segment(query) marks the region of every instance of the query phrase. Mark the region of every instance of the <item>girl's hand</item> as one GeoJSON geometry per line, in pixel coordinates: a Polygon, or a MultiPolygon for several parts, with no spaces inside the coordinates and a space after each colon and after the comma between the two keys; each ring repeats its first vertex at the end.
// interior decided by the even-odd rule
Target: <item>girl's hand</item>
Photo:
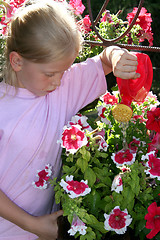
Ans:
{"type": "Polygon", "coordinates": [[[42,240],[56,240],[58,236],[58,229],[57,220],[59,216],[63,215],[63,211],[61,210],[54,213],[48,215],[37,217],[33,217],[33,220],[31,224],[31,228],[30,231],[35,234],[40,238],[37,239],[42,240]]]}
{"type": "Polygon", "coordinates": [[[105,48],[103,52],[100,55],[101,60],[103,68],[105,75],[106,75],[112,71],[113,71],[114,76],[117,77],[124,79],[135,79],[141,76],[140,75],[139,73],[136,73],[138,63],[137,61],[137,57],[132,53],[125,49],[115,46],[111,46],[106,48],[105,48]]]}
{"type": "Polygon", "coordinates": [[[111,57],[112,67],[114,76],[124,79],[135,79],[140,77],[140,74],[138,73],[136,73],[138,62],[137,63],[137,58],[136,56],[125,49],[114,49],[116,50],[112,50],[111,57]]]}

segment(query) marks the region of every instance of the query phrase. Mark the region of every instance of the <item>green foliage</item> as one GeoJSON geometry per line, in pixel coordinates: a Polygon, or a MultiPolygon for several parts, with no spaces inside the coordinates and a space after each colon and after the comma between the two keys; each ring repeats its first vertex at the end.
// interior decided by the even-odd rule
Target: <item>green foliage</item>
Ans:
{"type": "MultiPolygon", "coordinates": [[[[142,163],[142,155],[146,154],[148,149],[147,145],[150,141],[145,125],[145,121],[135,120],[131,119],[126,130],[126,135],[124,135],[122,124],[115,121],[111,113],[113,106],[102,101],[100,99],[96,107],[105,106],[106,108],[104,114],[109,121],[112,127],[105,123],[98,120],[101,120],[96,117],[93,125],[96,125],[96,129],[91,132],[86,132],[86,134],[89,138],[89,144],[81,148],[73,155],[71,154],[67,155],[63,152],[63,178],[65,182],[66,176],[73,175],[75,181],[88,180],[88,185],[91,189],[91,193],[75,198],[70,198],[56,180],[51,181],[55,188],[55,198],[57,203],[61,203],[64,211],[64,216],[66,216],[71,225],[75,214],[86,224],[87,228],[85,236],[76,233],[75,238],[80,237],[80,239],[92,240],[93,239],[100,240],[105,236],[107,232],[104,227],[104,213],[110,214],[111,211],[118,205],[123,212],[126,208],[132,219],[132,221],[129,227],[134,230],[135,237],[138,236],[140,240],[144,240],[149,231],[145,227],[146,222],[144,218],[147,213],[148,206],[154,201],[159,201],[158,197],[160,182],[149,177],[145,174],[146,165],[142,163]],[[137,146],[136,161],[131,165],[126,165],[126,171],[122,171],[122,168],[116,166],[112,159],[112,154],[118,151],[124,147],[124,137],[128,145],[133,140],[133,136],[141,142],[137,146]],[[106,141],[108,145],[107,151],[99,150],[96,133],[103,129],[105,130],[106,141]],[[111,187],[114,179],[119,173],[123,183],[123,190],[119,192],[112,190],[111,187]]],[[[154,96],[149,96],[143,103],[139,104],[132,102],[133,115],[142,115],[146,119],[146,114],[150,107],[156,105],[156,100],[154,96]]]]}

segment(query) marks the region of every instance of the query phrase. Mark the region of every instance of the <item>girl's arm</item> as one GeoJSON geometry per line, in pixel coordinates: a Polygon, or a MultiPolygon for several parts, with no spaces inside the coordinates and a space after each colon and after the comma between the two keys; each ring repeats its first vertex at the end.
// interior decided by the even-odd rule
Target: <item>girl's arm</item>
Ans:
{"type": "Polygon", "coordinates": [[[11,222],[15,224],[21,228],[38,236],[41,240],[46,239],[44,240],[49,240],[51,239],[56,240],[58,233],[57,218],[63,214],[63,211],[61,210],[57,212],[47,215],[39,217],[36,217],[29,214],[19,207],[14,203],[0,190],[0,216],[11,222]]]}
{"type": "Polygon", "coordinates": [[[138,63],[137,61],[137,57],[133,54],[128,51],[129,50],[118,48],[120,47],[115,46],[111,46],[104,49],[100,56],[102,63],[103,68],[105,75],[109,74],[112,70],[113,72],[114,76],[119,77],[123,79],[134,79],[140,77],[140,73],[136,73],[138,63]]]}

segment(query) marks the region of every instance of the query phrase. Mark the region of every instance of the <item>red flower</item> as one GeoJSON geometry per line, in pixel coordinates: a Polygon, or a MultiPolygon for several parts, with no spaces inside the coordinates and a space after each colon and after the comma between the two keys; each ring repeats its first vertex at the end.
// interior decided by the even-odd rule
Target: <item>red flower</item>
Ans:
{"type": "Polygon", "coordinates": [[[38,181],[34,182],[36,181],[32,182],[32,185],[36,188],[42,189],[46,189],[48,186],[48,182],[47,182],[50,178],[50,177],[52,174],[52,166],[49,164],[48,164],[44,167],[46,168],[42,170],[38,170],[37,173],[37,177],[39,178],[38,181]]]}
{"type": "Polygon", "coordinates": [[[65,179],[61,179],[60,186],[63,187],[64,190],[68,193],[70,198],[76,198],[82,196],[84,196],[90,193],[91,189],[88,185],[88,181],[86,180],[87,181],[81,180],[80,182],[76,181],[73,180],[73,175],[69,176],[67,174],[66,179],[66,181],[63,180],[65,179]]]}
{"type": "Polygon", "coordinates": [[[104,106],[101,110],[101,113],[98,115],[102,118],[106,118],[106,115],[105,117],[104,113],[106,110],[106,108],[104,106]]]}
{"type": "Polygon", "coordinates": [[[101,97],[101,99],[102,99],[104,103],[114,105],[118,103],[118,99],[113,95],[108,92],[106,94],[101,97]]]}
{"type": "Polygon", "coordinates": [[[152,110],[147,112],[147,117],[148,119],[146,123],[146,128],[150,130],[153,130],[159,133],[160,133],[160,108],[155,108],[152,110]]]}
{"type": "Polygon", "coordinates": [[[74,180],[70,181],[66,181],[67,185],[68,184],[67,188],[69,191],[73,191],[75,193],[79,195],[80,194],[84,192],[87,187],[88,189],[88,185],[83,182],[73,181],[74,180]]]}
{"type": "Polygon", "coordinates": [[[135,160],[136,153],[133,153],[133,155],[129,149],[125,150],[122,150],[116,153],[117,154],[113,153],[112,154],[111,158],[116,165],[121,166],[124,164],[128,164],[129,165],[133,164],[133,163],[135,160]]]}
{"type": "Polygon", "coordinates": [[[145,228],[146,227],[148,229],[152,229],[150,233],[147,235],[145,236],[149,239],[152,239],[160,230],[160,207],[157,207],[157,203],[155,202],[153,202],[148,208],[148,212],[145,216],[145,220],[147,220],[145,228]]]}
{"type": "Polygon", "coordinates": [[[47,173],[45,169],[39,172],[38,173],[39,178],[44,180],[47,181],[50,177],[48,175],[48,171],[47,173]]]}
{"type": "Polygon", "coordinates": [[[155,154],[149,154],[149,159],[147,163],[146,164],[149,169],[145,170],[147,174],[151,174],[149,175],[154,178],[157,177],[158,180],[160,180],[160,158],[155,158],[157,157],[153,155],[155,154]]]}
{"type": "Polygon", "coordinates": [[[132,220],[131,216],[128,213],[127,209],[126,209],[123,211],[120,210],[119,206],[116,206],[111,212],[109,215],[105,214],[104,215],[105,219],[104,226],[106,230],[109,230],[114,231],[118,234],[124,234],[127,229],[127,226],[129,226],[132,220]]]}

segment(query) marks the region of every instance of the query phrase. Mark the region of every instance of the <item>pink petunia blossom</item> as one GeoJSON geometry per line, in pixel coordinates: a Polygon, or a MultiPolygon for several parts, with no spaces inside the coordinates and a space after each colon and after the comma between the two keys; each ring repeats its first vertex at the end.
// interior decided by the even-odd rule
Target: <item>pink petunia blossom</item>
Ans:
{"type": "Polygon", "coordinates": [[[71,118],[71,121],[69,121],[68,126],[77,125],[77,124],[80,125],[82,130],[92,131],[92,129],[90,125],[88,124],[87,119],[88,119],[87,117],[82,115],[83,114],[78,114],[74,116],[71,118]]]}
{"type": "Polygon", "coordinates": [[[47,164],[43,170],[37,170],[37,175],[35,175],[39,178],[38,181],[33,181],[32,184],[35,188],[44,189],[46,189],[48,186],[48,182],[47,182],[50,178],[52,174],[52,166],[49,164],[47,164]]]}
{"type": "Polygon", "coordinates": [[[154,150],[158,149],[156,150],[160,150],[160,133],[156,133],[156,134],[153,138],[151,143],[149,143],[150,147],[150,149],[154,150]]]}
{"type": "Polygon", "coordinates": [[[104,215],[105,219],[104,226],[105,229],[110,231],[114,231],[118,234],[124,234],[126,232],[127,228],[127,226],[129,226],[132,221],[132,219],[130,215],[128,213],[127,209],[126,209],[123,211],[120,210],[119,206],[116,206],[111,212],[109,215],[105,214],[104,215]]]}
{"type": "Polygon", "coordinates": [[[151,178],[156,178],[156,176],[159,181],[160,179],[160,158],[157,158],[155,154],[156,152],[154,151],[152,151],[146,154],[147,155],[142,155],[142,160],[149,160],[146,163],[147,170],[146,168],[145,172],[150,175],[151,178]]]}
{"type": "Polygon", "coordinates": [[[77,125],[73,125],[70,127],[66,127],[66,126],[62,129],[64,130],[62,134],[61,140],[56,141],[59,143],[60,142],[62,147],[65,148],[68,152],[73,154],[78,151],[81,147],[87,145],[88,143],[88,141],[84,131],[81,130],[81,126],[77,125]]]}
{"type": "Polygon", "coordinates": [[[129,148],[132,152],[136,153],[138,148],[139,145],[140,147],[140,142],[138,138],[137,140],[134,136],[133,139],[128,145],[129,148]]]}
{"type": "Polygon", "coordinates": [[[145,228],[146,227],[147,229],[151,229],[151,232],[145,236],[149,239],[151,239],[157,234],[158,234],[159,231],[160,233],[160,207],[157,207],[157,203],[155,202],[153,202],[148,208],[148,212],[145,216],[145,220],[147,220],[145,228]]]}
{"type": "MultiPolygon", "coordinates": [[[[138,17],[135,23],[136,24],[140,25],[140,26],[142,29],[140,33],[140,42],[144,41],[144,39],[147,39],[149,41],[149,45],[152,46],[153,44],[153,35],[151,27],[152,17],[151,19],[151,14],[146,12],[148,11],[143,7],[142,7],[138,17]]],[[[130,25],[137,11],[137,8],[135,7],[132,12],[127,14],[127,18],[129,25],[130,25]]]]}
{"type": "Polygon", "coordinates": [[[128,165],[132,165],[135,161],[136,153],[132,153],[130,149],[124,150],[122,148],[122,150],[116,153],[112,153],[111,159],[112,159],[114,163],[118,166],[121,166],[125,164],[128,165]]]}
{"type": "Polygon", "coordinates": [[[88,183],[87,179],[86,181],[82,180],[80,182],[76,181],[73,180],[73,176],[72,175],[70,176],[67,175],[66,177],[66,181],[65,181],[62,179],[61,178],[60,186],[63,187],[64,190],[68,193],[69,193],[69,197],[72,198],[76,198],[80,196],[84,196],[88,194],[91,190],[87,184],[88,184],[88,183]]]}
{"type": "Polygon", "coordinates": [[[111,191],[114,191],[118,193],[122,191],[123,191],[123,184],[121,176],[121,174],[117,174],[119,175],[115,176],[113,182],[112,181],[111,191]]]}
{"type": "Polygon", "coordinates": [[[111,127],[111,123],[106,117],[104,114],[107,109],[108,108],[106,108],[102,106],[98,106],[97,108],[98,114],[98,116],[100,116],[102,122],[106,124],[107,126],[108,124],[110,128],[111,127]]]}
{"type": "Polygon", "coordinates": [[[140,123],[146,122],[146,119],[141,115],[135,115],[131,118],[133,118],[133,120],[136,120],[134,121],[135,123],[137,119],[138,120],[139,118],[140,123]]]}
{"type": "Polygon", "coordinates": [[[103,16],[100,21],[102,22],[106,22],[106,21],[110,23],[113,22],[112,17],[110,14],[110,11],[109,10],[105,10],[105,12],[101,15],[103,16]]]}
{"type": "Polygon", "coordinates": [[[146,123],[146,128],[150,130],[153,130],[159,133],[160,133],[160,108],[153,108],[152,110],[147,112],[147,117],[148,119],[146,123]]]}
{"type": "Polygon", "coordinates": [[[118,98],[117,98],[113,95],[108,92],[106,93],[102,96],[101,95],[101,100],[106,104],[114,105],[118,103],[118,98]]]}
{"type": "Polygon", "coordinates": [[[69,3],[69,4],[72,8],[74,10],[74,14],[77,15],[82,14],[85,9],[85,6],[83,5],[81,0],[70,0],[69,3]]]}
{"type": "Polygon", "coordinates": [[[87,226],[86,228],[85,223],[82,222],[77,215],[74,215],[73,220],[71,226],[72,227],[68,230],[68,234],[69,232],[70,236],[74,236],[78,231],[81,235],[85,235],[86,233],[87,226]]]}
{"type": "Polygon", "coordinates": [[[103,137],[102,136],[99,142],[98,141],[99,146],[98,150],[101,151],[102,150],[106,152],[108,148],[108,144],[107,143],[103,137]]]}
{"type": "Polygon", "coordinates": [[[81,21],[80,19],[77,23],[77,25],[80,31],[81,32],[85,34],[90,33],[88,32],[92,30],[91,29],[90,26],[91,28],[91,23],[89,15],[85,15],[85,16],[81,21]]]}

